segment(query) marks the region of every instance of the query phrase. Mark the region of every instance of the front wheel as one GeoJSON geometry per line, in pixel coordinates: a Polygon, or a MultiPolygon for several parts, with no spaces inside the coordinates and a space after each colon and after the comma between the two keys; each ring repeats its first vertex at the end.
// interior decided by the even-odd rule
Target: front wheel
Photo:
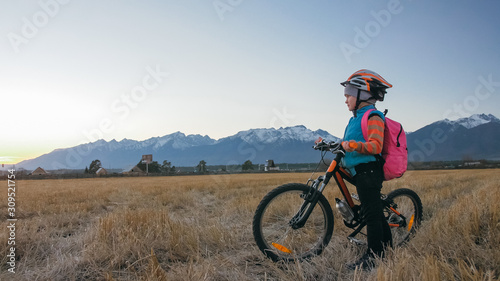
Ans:
{"type": "Polygon", "coordinates": [[[317,203],[305,224],[301,227],[292,226],[292,218],[296,217],[305,201],[304,197],[308,194],[310,187],[304,184],[293,183],[283,185],[274,189],[266,195],[257,207],[253,220],[253,234],[256,242],[260,250],[268,257],[275,261],[283,260],[288,261],[301,260],[320,254],[330,241],[333,231],[334,219],[331,207],[327,200],[323,194],[319,194],[319,199],[317,203]]]}

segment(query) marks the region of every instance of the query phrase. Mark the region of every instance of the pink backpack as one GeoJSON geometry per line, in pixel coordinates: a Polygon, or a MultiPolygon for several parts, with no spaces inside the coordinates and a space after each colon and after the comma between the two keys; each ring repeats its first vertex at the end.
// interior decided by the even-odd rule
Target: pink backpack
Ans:
{"type": "MultiPolygon", "coordinates": [[[[407,169],[407,165],[408,155],[406,135],[401,124],[388,118],[385,118],[384,141],[382,151],[382,157],[385,161],[383,168],[384,172],[384,177],[386,181],[403,176],[404,173],[407,169]]],[[[362,130],[365,141],[368,141],[368,119],[371,113],[375,109],[370,109],[363,115],[361,123],[362,130]]]]}

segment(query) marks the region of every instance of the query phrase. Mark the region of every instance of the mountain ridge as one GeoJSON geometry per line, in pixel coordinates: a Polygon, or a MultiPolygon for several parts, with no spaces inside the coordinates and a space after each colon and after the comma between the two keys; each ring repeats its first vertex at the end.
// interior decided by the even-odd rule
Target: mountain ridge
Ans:
{"type": "Polygon", "coordinates": [[[260,162],[277,157],[279,153],[274,152],[280,145],[294,147],[299,151],[291,154],[285,159],[292,160],[294,154],[300,159],[305,143],[310,149],[310,143],[319,137],[331,140],[338,140],[338,138],[322,130],[312,131],[303,126],[298,126],[275,129],[253,129],[241,131],[234,135],[216,140],[207,136],[195,135],[187,135],[177,132],[160,137],[154,137],[141,141],[125,139],[119,141],[113,140],[109,141],[101,140],[63,149],[58,149],[38,157],[20,162],[16,166],[28,169],[34,169],[39,166],[49,167],[48,169],[82,169],[93,159],[100,159],[104,167],[119,168],[129,167],[138,163],[142,154],[153,154],[156,161],[167,160],[178,166],[194,166],[202,159],[214,164],[233,164],[250,159],[260,162]]]}
{"type": "Polygon", "coordinates": [[[452,121],[446,119],[434,122],[408,135],[408,140],[409,162],[445,161],[468,160],[473,159],[477,160],[481,159],[500,160],[500,119],[490,114],[475,114],[471,116],[452,121]]]}
{"type": "MultiPolygon", "coordinates": [[[[171,134],[151,138],[141,141],[131,140],[126,138],[118,141],[114,139],[110,141],[100,140],[68,148],[58,149],[35,158],[19,162],[16,166],[30,170],[40,167],[48,169],[84,169],[92,160],[100,159],[104,167],[117,168],[123,169],[137,164],[143,154],[153,154],[153,160],[160,162],[167,160],[178,166],[195,166],[201,160],[205,160],[209,164],[217,165],[230,164],[240,164],[247,160],[257,163],[263,163],[269,159],[273,159],[277,162],[285,163],[309,163],[318,161],[318,153],[311,149],[312,142],[319,137],[335,141],[340,139],[321,129],[313,131],[302,125],[288,127],[251,129],[242,131],[230,136],[215,140],[206,135],[194,134],[187,135],[179,131],[171,134]]],[[[446,119],[429,124],[414,132],[408,134],[409,161],[433,161],[456,160],[478,156],[485,159],[489,158],[500,159],[500,152],[495,148],[500,146],[500,124],[500,119],[490,114],[476,114],[471,116],[453,121],[446,119]],[[478,137],[485,138],[471,143],[467,138],[474,139],[478,137]],[[480,142],[481,146],[476,145],[480,142]]]]}

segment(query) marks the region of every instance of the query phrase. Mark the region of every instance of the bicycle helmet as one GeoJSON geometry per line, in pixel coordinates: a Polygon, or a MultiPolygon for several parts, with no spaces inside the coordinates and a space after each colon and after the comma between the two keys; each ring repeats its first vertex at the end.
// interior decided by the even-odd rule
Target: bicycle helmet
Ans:
{"type": "Polygon", "coordinates": [[[348,79],[340,84],[345,87],[349,84],[355,87],[359,90],[363,90],[371,93],[374,98],[379,101],[383,101],[386,93],[386,89],[393,86],[389,83],[377,73],[366,69],[362,69],[352,74],[348,79]]]}

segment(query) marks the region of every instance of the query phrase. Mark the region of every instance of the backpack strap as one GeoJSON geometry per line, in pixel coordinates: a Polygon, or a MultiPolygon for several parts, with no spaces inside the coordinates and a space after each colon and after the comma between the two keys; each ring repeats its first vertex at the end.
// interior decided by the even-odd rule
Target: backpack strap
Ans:
{"type": "Polygon", "coordinates": [[[369,110],[365,112],[363,116],[361,121],[361,125],[363,136],[366,142],[367,140],[368,142],[368,119],[370,115],[371,112],[375,111],[375,109],[369,109],[369,110]]]}
{"type": "MultiPolygon", "coordinates": [[[[361,123],[362,130],[363,136],[366,142],[368,142],[368,120],[371,115],[378,115],[377,113],[371,114],[376,109],[370,109],[366,112],[365,112],[362,118],[361,123]]],[[[377,161],[383,165],[384,165],[385,161],[381,154],[376,154],[378,155],[374,155],[377,161]]]]}
{"type": "MultiPolygon", "coordinates": [[[[374,115],[381,116],[377,113],[371,113],[376,111],[376,109],[368,109],[364,114],[361,121],[362,133],[364,138],[367,143],[368,139],[368,121],[369,117],[374,115]]],[[[386,109],[384,112],[385,113],[379,112],[385,116],[387,111],[386,109]]]]}

